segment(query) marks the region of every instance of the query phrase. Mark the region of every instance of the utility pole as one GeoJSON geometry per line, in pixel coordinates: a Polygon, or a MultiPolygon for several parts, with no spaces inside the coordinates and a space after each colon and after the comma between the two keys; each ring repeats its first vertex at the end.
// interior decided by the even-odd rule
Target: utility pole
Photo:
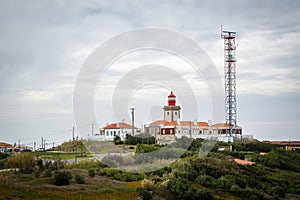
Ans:
{"type": "Polygon", "coordinates": [[[189,128],[190,138],[192,138],[191,133],[192,133],[191,126],[191,121],[189,121],[189,128]]]}
{"type": "Polygon", "coordinates": [[[124,123],[125,119],[122,119],[122,123],[123,121],[122,126],[122,134],[124,130],[124,123]]]}
{"type": "Polygon", "coordinates": [[[75,128],[73,125],[72,132],[72,139],[74,142],[75,138],[74,136],[75,128]]]}
{"type": "Polygon", "coordinates": [[[94,124],[92,122],[92,135],[93,137],[94,128],[94,124]]]}
{"type": "Polygon", "coordinates": [[[34,149],[33,149],[35,152],[36,148],[36,142],[34,142],[34,149]]]}
{"type": "Polygon", "coordinates": [[[134,135],[134,112],[135,108],[130,108],[132,116],[132,135],[134,135]]]}
{"type": "Polygon", "coordinates": [[[156,137],[157,135],[157,131],[155,126],[155,142],[154,144],[157,144],[156,140],[157,141],[156,137]]]}
{"type": "Polygon", "coordinates": [[[20,140],[18,140],[18,147],[20,151],[20,140]]]}
{"type": "Polygon", "coordinates": [[[41,141],[42,141],[41,146],[42,150],[43,148],[43,141],[44,141],[42,136],[41,141]]]}

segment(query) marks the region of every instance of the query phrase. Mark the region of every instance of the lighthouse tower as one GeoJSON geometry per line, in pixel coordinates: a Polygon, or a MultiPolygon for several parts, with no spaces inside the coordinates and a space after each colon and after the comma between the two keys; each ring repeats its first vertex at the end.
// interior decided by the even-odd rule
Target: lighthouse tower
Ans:
{"type": "Polygon", "coordinates": [[[164,106],[164,120],[170,122],[176,121],[180,121],[180,106],[176,106],[176,97],[172,91],[171,93],[168,97],[168,106],[164,106]]]}

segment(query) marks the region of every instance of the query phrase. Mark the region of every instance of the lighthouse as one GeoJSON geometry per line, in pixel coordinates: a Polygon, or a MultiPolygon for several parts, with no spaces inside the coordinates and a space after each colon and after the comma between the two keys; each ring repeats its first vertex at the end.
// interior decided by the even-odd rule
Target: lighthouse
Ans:
{"type": "Polygon", "coordinates": [[[168,97],[168,105],[163,107],[164,111],[164,121],[172,122],[177,121],[175,122],[180,121],[180,106],[177,106],[176,103],[176,97],[172,91],[171,93],[168,97]]]}

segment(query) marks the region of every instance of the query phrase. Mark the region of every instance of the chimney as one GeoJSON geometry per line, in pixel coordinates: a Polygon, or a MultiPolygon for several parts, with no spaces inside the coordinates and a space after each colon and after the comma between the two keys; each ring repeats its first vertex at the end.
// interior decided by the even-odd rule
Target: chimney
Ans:
{"type": "Polygon", "coordinates": [[[212,126],[212,120],[208,120],[208,125],[211,126],[212,126]]]}

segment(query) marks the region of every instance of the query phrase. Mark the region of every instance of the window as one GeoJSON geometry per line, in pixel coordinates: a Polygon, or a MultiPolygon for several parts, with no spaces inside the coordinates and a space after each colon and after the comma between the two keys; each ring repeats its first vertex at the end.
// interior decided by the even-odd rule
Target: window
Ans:
{"type": "Polygon", "coordinates": [[[167,112],[167,115],[169,115],[169,112],[167,112]]]}
{"type": "Polygon", "coordinates": [[[165,129],[163,129],[163,134],[165,134],[165,129]]]}
{"type": "Polygon", "coordinates": [[[177,112],[175,112],[175,115],[177,115],[177,112]]]}

